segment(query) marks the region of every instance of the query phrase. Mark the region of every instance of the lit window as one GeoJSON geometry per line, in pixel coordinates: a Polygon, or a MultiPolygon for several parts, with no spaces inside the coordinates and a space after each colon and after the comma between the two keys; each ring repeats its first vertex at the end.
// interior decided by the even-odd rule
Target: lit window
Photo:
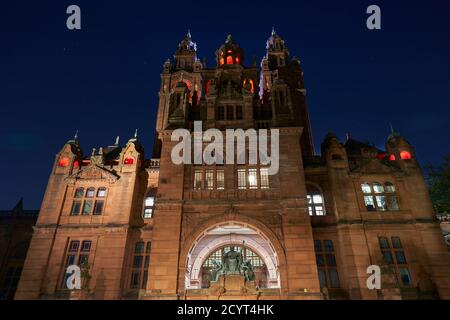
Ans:
{"type": "Polygon", "coordinates": [[[250,189],[256,189],[258,188],[257,173],[257,169],[249,169],[248,172],[248,185],[250,189]]]}
{"type": "Polygon", "coordinates": [[[93,198],[95,195],[95,188],[90,188],[87,190],[86,197],[90,198],[93,198]]]}
{"type": "Polygon", "coordinates": [[[412,159],[411,153],[407,151],[401,151],[400,154],[400,158],[403,160],[408,160],[412,159]]]}
{"type": "Polygon", "coordinates": [[[384,186],[378,182],[374,182],[371,187],[369,183],[364,183],[361,185],[364,196],[364,203],[366,207],[367,211],[396,211],[400,210],[397,196],[395,194],[396,189],[394,185],[390,182],[386,182],[384,186]]]}
{"type": "Polygon", "coordinates": [[[363,183],[361,186],[363,193],[364,193],[368,194],[372,192],[370,185],[367,183],[363,183]]]}
{"type": "Polygon", "coordinates": [[[374,193],[383,193],[384,191],[383,185],[380,185],[382,184],[375,182],[377,183],[373,183],[373,189],[374,193]]]}
{"type": "Polygon", "coordinates": [[[220,65],[224,65],[224,59],[222,56],[222,59],[221,57],[219,61],[220,65]]]}
{"type": "Polygon", "coordinates": [[[214,180],[213,175],[213,170],[206,170],[205,177],[206,186],[205,186],[207,190],[213,190],[214,186],[213,184],[214,180]]]}
{"type": "Polygon", "coordinates": [[[154,210],[155,198],[154,196],[149,196],[145,198],[144,203],[144,211],[143,215],[144,219],[149,219],[153,217],[154,210]]]}
{"type": "Polygon", "coordinates": [[[261,187],[262,189],[266,189],[269,188],[269,179],[268,168],[261,168],[260,171],[260,179],[261,187]]]}
{"type": "Polygon", "coordinates": [[[216,181],[217,179],[216,186],[217,190],[224,190],[225,186],[224,179],[224,170],[217,170],[216,173],[216,181]]]}
{"type": "Polygon", "coordinates": [[[227,56],[227,63],[228,65],[232,65],[233,63],[233,57],[231,56],[227,56]]]}
{"type": "Polygon", "coordinates": [[[245,169],[238,169],[238,189],[246,189],[247,186],[246,171],[245,169]]]}
{"type": "Polygon", "coordinates": [[[323,197],[319,189],[311,185],[307,185],[307,193],[308,207],[308,211],[310,216],[323,216],[325,215],[324,206],[324,202],[323,197]]]}
{"type": "Polygon", "coordinates": [[[76,168],[80,167],[79,166],[79,161],[74,161],[73,167],[76,168]]]}
{"type": "Polygon", "coordinates": [[[106,195],[106,188],[99,188],[97,193],[97,197],[105,197],[106,195]]]}
{"type": "Polygon", "coordinates": [[[396,160],[396,156],[393,154],[389,156],[389,160],[391,161],[395,161],[396,160]]]}
{"type": "Polygon", "coordinates": [[[65,167],[69,166],[70,162],[70,159],[66,157],[61,157],[58,163],[59,168],[60,167],[65,167]]]}
{"type": "Polygon", "coordinates": [[[124,160],[124,164],[127,165],[133,165],[134,163],[134,158],[127,158],[124,160]]]}
{"type": "Polygon", "coordinates": [[[194,174],[194,189],[197,190],[201,190],[202,188],[202,171],[198,170],[196,170],[194,174]]]}

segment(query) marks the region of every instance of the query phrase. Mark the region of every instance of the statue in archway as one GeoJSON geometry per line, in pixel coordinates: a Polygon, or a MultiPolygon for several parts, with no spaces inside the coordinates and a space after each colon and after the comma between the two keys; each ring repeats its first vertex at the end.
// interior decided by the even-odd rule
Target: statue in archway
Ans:
{"type": "Polygon", "coordinates": [[[236,252],[233,246],[232,246],[228,252],[223,255],[222,260],[224,274],[241,274],[241,270],[242,260],[243,260],[241,252],[237,251],[236,252]]]}
{"type": "Polygon", "coordinates": [[[221,274],[222,276],[223,272],[223,266],[221,262],[218,262],[214,260],[213,263],[213,267],[211,271],[211,281],[215,282],[216,281],[217,281],[221,274]]]}
{"type": "Polygon", "coordinates": [[[243,262],[241,268],[247,282],[248,281],[254,281],[256,277],[255,278],[255,274],[253,271],[253,267],[250,261],[248,260],[243,262]]]}

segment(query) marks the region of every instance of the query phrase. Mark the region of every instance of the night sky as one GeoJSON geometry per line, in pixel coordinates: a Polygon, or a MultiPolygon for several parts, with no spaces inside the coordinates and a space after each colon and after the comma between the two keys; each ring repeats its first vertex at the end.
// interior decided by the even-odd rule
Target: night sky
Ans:
{"type": "Polygon", "coordinates": [[[328,131],[333,131],[344,141],[346,131],[355,139],[371,142],[382,149],[390,131],[389,123],[412,143],[422,164],[439,162],[443,155],[450,153],[450,144],[448,130],[450,114],[450,2],[445,0],[409,1],[302,1],[102,1],[96,0],[12,1],[2,1],[0,20],[0,209],[11,209],[22,195],[27,209],[39,208],[56,153],[79,130],[79,139],[86,155],[94,148],[113,144],[117,134],[125,144],[138,127],[148,158],[151,151],[161,72],[164,61],[171,56],[189,28],[198,46],[198,57],[207,56],[207,67],[214,67],[214,53],[230,32],[246,53],[245,64],[250,65],[253,54],[260,60],[265,53],[265,44],[273,26],[284,39],[292,54],[302,60],[316,150],[320,152],[320,143],[328,131]],[[72,4],[80,5],[82,13],[82,31],[69,31],[66,27],[66,8],[72,4]],[[371,31],[366,28],[366,8],[372,4],[380,5],[382,12],[382,30],[371,31]]]}

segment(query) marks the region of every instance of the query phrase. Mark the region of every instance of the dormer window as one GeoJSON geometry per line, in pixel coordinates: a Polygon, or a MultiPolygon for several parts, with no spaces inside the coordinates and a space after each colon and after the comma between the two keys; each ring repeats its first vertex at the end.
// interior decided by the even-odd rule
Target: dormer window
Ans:
{"type": "Polygon", "coordinates": [[[124,163],[124,165],[133,165],[134,163],[134,158],[128,157],[129,158],[125,158],[124,163]]]}

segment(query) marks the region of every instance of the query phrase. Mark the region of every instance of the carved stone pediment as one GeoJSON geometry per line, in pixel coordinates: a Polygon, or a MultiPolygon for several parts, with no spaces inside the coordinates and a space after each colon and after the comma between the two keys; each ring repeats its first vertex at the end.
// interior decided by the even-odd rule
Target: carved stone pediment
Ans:
{"type": "Polygon", "coordinates": [[[357,166],[351,170],[352,173],[371,174],[396,173],[397,173],[401,171],[400,169],[392,165],[387,164],[382,161],[378,159],[369,159],[364,162],[358,166],[357,166]]]}
{"type": "Polygon", "coordinates": [[[96,180],[108,180],[112,184],[120,178],[116,173],[98,165],[92,163],[79,171],[73,174],[66,179],[70,182],[74,182],[78,180],[85,180],[89,181],[96,180]]]}

